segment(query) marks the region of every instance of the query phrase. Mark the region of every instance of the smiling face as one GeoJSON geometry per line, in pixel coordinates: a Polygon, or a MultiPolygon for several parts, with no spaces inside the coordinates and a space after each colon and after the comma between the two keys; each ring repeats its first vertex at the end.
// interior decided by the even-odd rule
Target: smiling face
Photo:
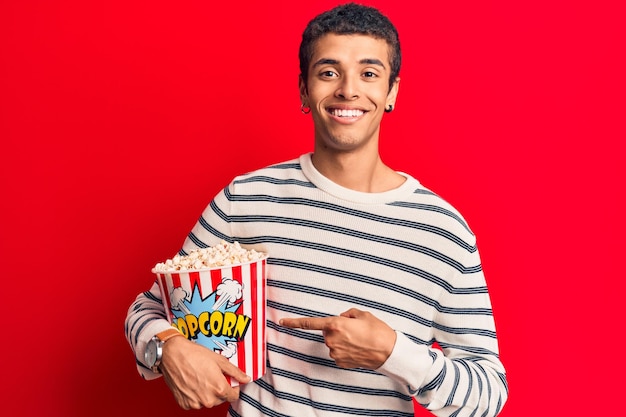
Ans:
{"type": "Polygon", "coordinates": [[[386,107],[395,103],[399,82],[397,77],[390,90],[389,86],[390,70],[388,44],[384,40],[365,35],[340,35],[328,33],[316,41],[306,81],[300,79],[300,92],[303,103],[311,108],[315,129],[315,146],[317,150],[346,152],[368,147],[377,151],[380,124],[386,107]]]}

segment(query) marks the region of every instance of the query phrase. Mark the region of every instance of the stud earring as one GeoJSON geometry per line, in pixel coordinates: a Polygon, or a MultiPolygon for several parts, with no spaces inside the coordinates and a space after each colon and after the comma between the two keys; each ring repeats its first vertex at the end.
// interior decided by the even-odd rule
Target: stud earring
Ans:
{"type": "Polygon", "coordinates": [[[387,106],[384,111],[387,113],[389,113],[393,111],[393,104],[392,106],[391,104],[387,106]]]}

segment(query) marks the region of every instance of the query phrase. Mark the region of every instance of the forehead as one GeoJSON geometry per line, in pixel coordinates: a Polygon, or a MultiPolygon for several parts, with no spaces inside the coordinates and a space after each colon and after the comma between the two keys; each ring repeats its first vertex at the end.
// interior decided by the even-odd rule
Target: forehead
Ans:
{"type": "Polygon", "coordinates": [[[330,59],[338,61],[341,64],[347,64],[358,63],[368,59],[376,59],[382,62],[388,70],[389,67],[390,47],[384,39],[375,38],[369,35],[355,34],[346,35],[329,33],[323,36],[316,41],[313,48],[313,52],[310,63],[311,66],[321,59],[330,59]]]}

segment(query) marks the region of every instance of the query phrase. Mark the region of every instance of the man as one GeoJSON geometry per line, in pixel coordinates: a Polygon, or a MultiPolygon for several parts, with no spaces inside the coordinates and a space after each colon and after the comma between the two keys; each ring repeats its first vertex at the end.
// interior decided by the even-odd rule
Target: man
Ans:
{"type": "MultiPolygon", "coordinates": [[[[388,19],[373,8],[347,3],[317,17],[306,27],[300,50],[301,71],[300,90],[303,113],[312,115],[315,129],[314,153],[238,177],[215,197],[189,235],[180,253],[216,244],[221,240],[238,241],[244,246],[268,253],[267,325],[268,369],[264,377],[254,382],[221,355],[180,337],[169,337],[164,345],[160,370],[181,408],[213,407],[228,400],[230,416],[335,416],[340,415],[413,416],[413,398],[438,416],[495,416],[508,398],[505,371],[499,359],[493,316],[474,236],[457,210],[409,176],[385,165],[378,154],[379,126],[384,114],[393,110],[399,88],[400,49],[396,30],[388,19]],[[225,375],[243,384],[232,388],[225,375]]],[[[147,380],[160,375],[150,371],[143,357],[147,341],[168,328],[157,285],[137,297],[126,319],[126,335],[137,357],[138,370],[147,380]]]]}

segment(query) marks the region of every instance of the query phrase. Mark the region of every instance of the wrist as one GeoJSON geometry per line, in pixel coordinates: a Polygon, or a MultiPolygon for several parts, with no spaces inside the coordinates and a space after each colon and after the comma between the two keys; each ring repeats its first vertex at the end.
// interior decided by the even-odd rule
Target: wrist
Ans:
{"type": "Polygon", "coordinates": [[[146,365],[155,373],[160,373],[159,365],[161,365],[163,353],[163,347],[167,341],[182,335],[177,329],[171,328],[156,334],[147,344],[144,357],[146,365]]]}

